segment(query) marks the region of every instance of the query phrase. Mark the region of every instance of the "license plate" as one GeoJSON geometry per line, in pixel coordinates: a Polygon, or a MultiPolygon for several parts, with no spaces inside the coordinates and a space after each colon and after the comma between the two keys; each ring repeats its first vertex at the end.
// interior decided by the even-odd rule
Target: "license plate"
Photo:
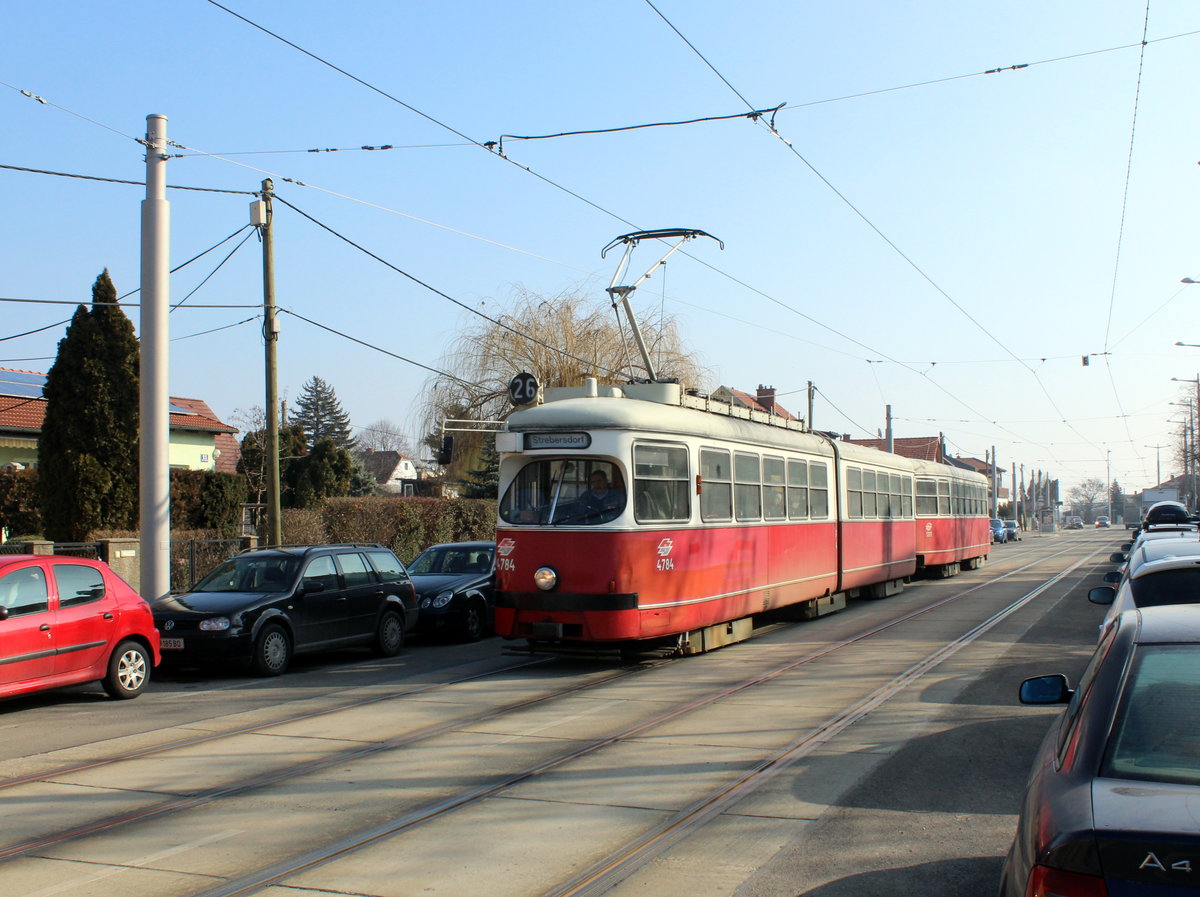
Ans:
{"type": "Polygon", "coordinates": [[[181,638],[162,638],[160,642],[162,650],[182,650],[184,647],[184,640],[181,638]]]}

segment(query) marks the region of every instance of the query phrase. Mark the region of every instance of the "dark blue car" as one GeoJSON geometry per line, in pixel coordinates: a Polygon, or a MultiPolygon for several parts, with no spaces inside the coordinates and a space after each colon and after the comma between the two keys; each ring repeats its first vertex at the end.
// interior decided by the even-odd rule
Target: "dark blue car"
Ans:
{"type": "Polygon", "coordinates": [[[467,641],[475,641],[485,636],[491,629],[494,618],[495,568],[495,541],[438,544],[426,549],[408,567],[418,598],[420,612],[416,631],[449,634],[467,641]]]}

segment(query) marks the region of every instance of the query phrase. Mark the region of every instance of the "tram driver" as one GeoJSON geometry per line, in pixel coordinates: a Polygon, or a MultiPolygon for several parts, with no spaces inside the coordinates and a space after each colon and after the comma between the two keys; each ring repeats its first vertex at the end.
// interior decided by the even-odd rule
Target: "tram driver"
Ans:
{"type": "Polygon", "coordinates": [[[601,470],[593,470],[589,477],[589,490],[579,497],[585,518],[597,522],[607,522],[619,515],[625,504],[625,492],[611,485],[606,474],[601,470]]]}

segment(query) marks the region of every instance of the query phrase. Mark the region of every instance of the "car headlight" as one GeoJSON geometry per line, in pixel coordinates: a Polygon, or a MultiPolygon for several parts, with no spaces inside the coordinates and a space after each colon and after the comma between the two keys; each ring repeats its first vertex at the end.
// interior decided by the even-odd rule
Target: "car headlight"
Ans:
{"type": "Polygon", "coordinates": [[[557,585],[557,574],[552,568],[546,567],[541,567],[534,572],[533,577],[535,585],[540,589],[546,591],[552,590],[557,585]]]}
{"type": "Polygon", "coordinates": [[[230,618],[221,616],[221,617],[208,618],[201,621],[198,628],[202,631],[224,631],[229,629],[231,625],[230,618]]]}
{"type": "Polygon", "coordinates": [[[445,590],[435,596],[431,603],[432,607],[439,608],[446,606],[451,601],[455,594],[453,590],[445,590]]]}

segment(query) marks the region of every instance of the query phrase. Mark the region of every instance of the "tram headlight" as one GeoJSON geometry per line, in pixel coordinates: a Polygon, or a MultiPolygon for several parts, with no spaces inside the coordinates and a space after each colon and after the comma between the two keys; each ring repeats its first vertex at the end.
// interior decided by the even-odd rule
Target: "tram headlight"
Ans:
{"type": "Polygon", "coordinates": [[[558,577],[556,572],[552,568],[546,567],[542,567],[537,569],[533,575],[535,585],[540,589],[546,591],[552,590],[557,584],[558,577]]]}

